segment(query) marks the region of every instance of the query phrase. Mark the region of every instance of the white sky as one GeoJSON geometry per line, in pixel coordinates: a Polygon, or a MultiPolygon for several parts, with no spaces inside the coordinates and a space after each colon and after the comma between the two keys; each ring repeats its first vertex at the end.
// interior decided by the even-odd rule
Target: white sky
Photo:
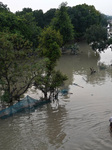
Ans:
{"type": "Polygon", "coordinates": [[[0,1],[4,4],[7,4],[10,9],[10,11],[15,12],[19,10],[20,11],[24,8],[32,8],[32,10],[37,10],[42,9],[44,13],[45,12],[51,8],[58,8],[61,3],[63,2],[67,2],[69,4],[66,6],[75,6],[80,4],[84,4],[85,3],[89,5],[94,5],[96,9],[97,10],[98,10],[102,13],[108,15],[112,15],[112,0],[64,0],[66,1],[60,0],[2,0],[0,1]]]}

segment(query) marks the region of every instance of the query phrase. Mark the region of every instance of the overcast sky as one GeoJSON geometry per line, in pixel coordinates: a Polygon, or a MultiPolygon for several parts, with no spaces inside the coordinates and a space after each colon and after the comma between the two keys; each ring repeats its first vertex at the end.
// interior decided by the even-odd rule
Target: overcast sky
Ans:
{"type": "Polygon", "coordinates": [[[24,8],[32,8],[32,10],[37,10],[42,9],[44,13],[45,12],[51,8],[58,8],[58,7],[62,2],[66,2],[69,4],[66,6],[75,6],[80,4],[84,4],[85,3],[89,5],[94,5],[96,9],[97,10],[98,10],[102,13],[108,15],[112,15],[112,0],[64,0],[66,1],[60,0],[2,0],[0,1],[4,4],[7,4],[10,9],[10,11],[15,12],[19,10],[20,11],[24,8]]]}

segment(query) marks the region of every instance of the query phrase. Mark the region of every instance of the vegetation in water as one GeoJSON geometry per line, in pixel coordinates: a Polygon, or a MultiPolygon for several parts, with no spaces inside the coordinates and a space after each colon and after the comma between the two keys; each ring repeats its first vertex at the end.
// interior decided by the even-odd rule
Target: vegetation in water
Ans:
{"type": "Polygon", "coordinates": [[[56,32],[56,30],[53,30],[52,27],[49,27],[44,29],[41,36],[40,35],[39,44],[39,48],[40,56],[46,58],[48,58],[48,60],[46,64],[46,67],[43,74],[39,77],[37,77],[35,81],[35,85],[38,89],[42,91],[44,95],[44,99],[48,99],[52,97],[53,97],[58,94],[58,90],[57,88],[62,85],[67,78],[67,77],[60,72],[61,71],[55,71],[55,68],[57,60],[60,58],[61,54],[60,46],[62,45],[62,37],[59,32],[56,32]],[[49,98],[48,96],[49,93],[49,98]]]}
{"type": "Polygon", "coordinates": [[[0,1],[0,88],[3,94],[2,95],[1,100],[6,102],[11,103],[16,100],[20,100],[20,98],[33,84],[40,90],[44,93],[44,98],[47,99],[54,96],[58,91],[57,89],[63,84],[67,77],[60,72],[55,70],[57,60],[60,58],[62,50],[64,51],[63,46],[68,45],[68,49],[70,49],[73,54],[77,54],[78,48],[76,42],[82,40],[86,40],[91,45],[93,49],[101,51],[112,43],[112,38],[107,38],[107,16],[103,14],[96,10],[94,6],[89,6],[85,4],[79,5],[72,7],[68,7],[66,2],[61,4],[58,9],[50,9],[45,13],[41,10],[34,10],[34,11],[30,8],[25,8],[21,11],[17,11],[16,13],[12,13],[8,7],[0,1]],[[70,45],[71,41],[73,43],[70,45]]]}

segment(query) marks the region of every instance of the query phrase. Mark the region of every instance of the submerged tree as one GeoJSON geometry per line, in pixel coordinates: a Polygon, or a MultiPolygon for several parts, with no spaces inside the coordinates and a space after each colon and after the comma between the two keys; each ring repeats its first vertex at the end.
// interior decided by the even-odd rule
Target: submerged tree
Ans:
{"type": "Polygon", "coordinates": [[[42,65],[38,63],[40,65],[38,66],[37,64],[31,56],[32,53],[31,44],[29,41],[24,39],[24,37],[19,34],[15,33],[17,34],[6,33],[2,32],[4,33],[0,33],[1,37],[0,35],[0,88],[3,92],[1,99],[2,101],[6,101],[7,103],[11,103],[15,100],[19,100],[21,96],[25,93],[32,84],[34,79],[37,75],[41,74],[42,69],[42,65]]]}
{"type": "Polygon", "coordinates": [[[51,97],[55,93],[57,88],[62,84],[64,83],[64,81],[68,78],[64,75],[62,75],[62,73],[58,71],[55,71],[55,69],[56,63],[60,56],[61,56],[61,52],[60,47],[62,44],[62,38],[59,32],[57,32],[50,27],[44,29],[42,34],[40,38],[39,49],[41,57],[47,58],[48,60],[46,64],[46,67],[41,77],[37,77],[35,81],[35,86],[42,91],[44,95],[44,99],[46,100],[51,97]]]}
{"type": "Polygon", "coordinates": [[[87,28],[86,34],[86,38],[88,43],[92,46],[93,50],[97,50],[98,49],[100,51],[102,51],[109,46],[108,45],[107,43],[108,43],[107,33],[107,29],[106,28],[101,26],[102,25],[94,25],[92,26],[88,29],[87,28]]]}

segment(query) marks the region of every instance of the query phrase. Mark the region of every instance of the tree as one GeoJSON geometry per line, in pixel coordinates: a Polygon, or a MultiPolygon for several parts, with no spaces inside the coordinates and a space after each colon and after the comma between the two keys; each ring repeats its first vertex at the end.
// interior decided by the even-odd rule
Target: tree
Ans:
{"type": "Polygon", "coordinates": [[[24,8],[22,12],[18,12],[15,14],[11,13],[13,12],[7,11],[0,11],[0,29],[1,33],[3,31],[8,31],[12,33],[19,33],[25,37],[25,38],[33,43],[32,47],[35,48],[37,48],[38,44],[38,38],[40,34],[41,30],[39,26],[36,24],[35,19],[33,15],[32,9],[28,8],[24,8]]]}
{"type": "Polygon", "coordinates": [[[51,23],[51,24],[55,30],[60,32],[60,33],[63,37],[63,44],[65,44],[70,41],[73,40],[74,30],[73,31],[73,26],[71,22],[70,18],[67,12],[67,6],[66,8],[67,3],[62,3],[60,6],[59,10],[57,10],[54,18],[51,23]]]}
{"type": "Polygon", "coordinates": [[[1,11],[0,14],[0,29],[1,33],[3,31],[7,32],[5,31],[8,31],[12,33],[18,32],[24,36],[24,37],[28,39],[29,35],[28,37],[29,33],[29,29],[26,23],[26,20],[23,18],[19,16],[17,16],[11,12],[5,11],[1,11]]]}
{"type": "Polygon", "coordinates": [[[48,76],[47,71],[45,71],[45,74],[40,75],[42,76],[37,76],[35,81],[34,85],[37,89],[41,90],[44,95],[43,99],[45,100],[57,98],[58,92],[59,92],[58,88],[63,85],[65,80],[67,80],[67,76],[62,74],[60,71],[58,71],[52,70],[48,76]]]}
{"type": "Polygon", "coordinates": [[[41,30],[39,26],[38,27],[35,21],[35,17],[34,19],[33,14],[32,12],[27,12],[29,13],[25,13],[22,17],[24,20],[24,22],[27,28],[28,32],[26,32],[27,36],[26,34],[27,39],[31,41],[33,44],[33,48],[37,48],[38,44],[38,38],[40,34],[41,30]]]}
{"type": "Polygon", "coordinates": [[[0,12],[5,11],[10,11],[10,9],[6,6],[8,5],[6,5],[1,2],[0,3],[0,12]]]}
{"type": "MultiPolygon", "coordinates": [[[[38,26],[36,21],[35,20],[34,14],[32,13],[35,13],[31,11],[33,10],[29,8],[24,8],[23,11],[19,12],[16,12],[17,18],[20,18],[22,21],[23,27],[24,29],[22,31],[24,31],[23,35],[34,44],[32,45],[34,49],[37,48],[38,44],[38,38],[40,34],[41,30],[42,29],[38,26]]],[[[21,25],[18,26],[21,27],[21,25]]],[[[21,32],[21,28],[20,30],[21,32]]]]}
{"type": "Polygon", "coordinates": [[[59,32],[60,31],[53,30],[52,27],[48,26],[50,27],[44,28],[44,29],[39,39],[39,47],[41,55],[42,56],[49,58],[50,64],[48,65],[55,65],[55,64],[57,60],[61,55],[60,46],[62,45],[63,39],[62,41],[62,37],[59,32]]]}
{"type": "Polygon", "coordinates": [[[43,74],[42,73],[41,77],[37,77],[35,81],[35,86],[42,91],[44,95],[44,99],[47,100],[49,97],[48,98],[48,94],[49,92],[49,96],[53,95],[56,90],[56,88],[60,86],[67,78],[66,76],[61,74],[59,71],[55,71],[55,69],[56,63],[59,58],[61,55],[60,47],[62,44],[62,38],[59,32],[57,32],[50,27],[46,28],[43,31],[39,41],[39,49],[41,57],[48,58],[48,60],[46,64],[46,67],[43,74]]]}
{"type": "Polygon", "coordinates": [[[107,36],[107,29],[101,26],[102,25],[96,25],[98,26],[95,25],[91,26],[88,30],[87,28],[86,36],[87,42],[92,46],[93,50],[99,49],[97,50],[102,51],[106,48],[107,48],[108,45],[107,44],[108,39],[107,36]]]}
{"type": "Polygon", "coordinates": [[[33,12],[31,8],[23,8],[22,11],[16,11],[15,15],[16,13],[16,16],[23,16],[27,13],[29,13],[33,12]]]}
{"type": "Polygon", "coordinates": [[[71,21],[73,25],[75,32],[75,34],[76,38],[80,40],[83,36],[84,38],[84,35],[87,29],[90,28],[91,25],[100,25],[105,26],[107,25],[107,21],[104,15],[103,15],[98,11],[96,10],[94,6],[90,5],[90,6],[86,4],[81,4],[83,5],[78,5],[71,8],[70,6],[68,9],[68,13],[71,19],[71,21]]]}
{"type": "Polygon", "coordinates": [[[51,21],[55,16],[56,9],[52,9],[48,10],[45,14],[44,12],[44,27],[48,26],[49,25],[51,21]]]}
{"type": "Polygon", "coordinates": [[[31,43],[27,40],[21,35],[16,33],[17,34],[8,33],[10,32],[6,33],[2,32],[0,37],[0,86],[1,84],[0,88],[3,92],[3,94],[1,98],[2,100],[8,102],[6,103],[11,103],[16,100],[19,100],[21,96],[25,93],[32,84],[35,77],[40,74],[42,73],[42,61],[39,65],[39,62],[36,63],[34,58],[29,54],[32,54],[31,43]]]}
{"type": "Polygon", "coordinates": [[[42,10],[35,10],[34,12],[33,10],[33,15],[35,23],[39,26],[39,27],[44,28],[44,15],[42,10]]]}

